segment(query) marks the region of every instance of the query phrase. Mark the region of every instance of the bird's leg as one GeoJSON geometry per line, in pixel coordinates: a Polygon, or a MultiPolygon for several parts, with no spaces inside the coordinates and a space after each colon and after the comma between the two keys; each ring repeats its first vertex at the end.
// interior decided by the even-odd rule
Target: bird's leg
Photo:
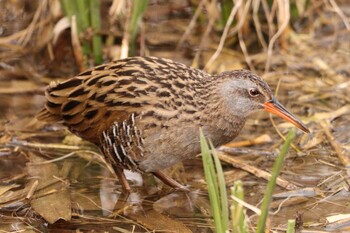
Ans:
{"type": "MultiPolygon", "coordinates": [[[[122,187],[122,191],[116,203],[115,202],[114,210],[116,210],[115,214],[119,214],[119,213],[124,211],[126,207],[128,208],[133,206],[134,205],[129,199],[130,196],[132,192],[131,188],[127,179],[124,173],[124,169],[121,167],[117,165],[115,166],[113,166],[115,172],[122,187]]],[[[139,203],[141,210],[143,211],[141,203],[139,203]]]]}
{"type": "Polygon", "coordinates": [[[131,189],[129,184],[126,178],[123,169],[124,171],[124,169],[120,167],[116,167],[115,165],[114,169],[118,178],[119,181],[122,186],[123,190],[127,195],[130,194],[131,189]]]}
{"type": "Polygon", "coordinates": [[[177,189],[185,192],[189,192],[190,190],[189,188],[179,183],[173,179],[162,172],[160,171],[154,171],[156,172],[151,172],[164,183],[169,186],[175,189],[177,189]]]}

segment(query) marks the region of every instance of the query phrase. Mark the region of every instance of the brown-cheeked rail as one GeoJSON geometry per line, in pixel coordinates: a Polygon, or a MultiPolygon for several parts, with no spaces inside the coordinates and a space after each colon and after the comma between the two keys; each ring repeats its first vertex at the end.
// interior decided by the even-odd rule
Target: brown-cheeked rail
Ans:
{"type": "Polygon", "coordinates": [[[97,145],[114,169],[124,190],[129,191],[130,187],[123,171],[125,169],[141,172],[151,172],[165,183],[173,187],[183,189],[187,189],[161,171],[187,158],[191,158],[200,153],[199,128],[203,130],[204,134],[217,146],[227,143],[236,137],[244,125],[246,118],[257,110],[264,109],[281,117],[290,122],[305,132],[309,132],[306,126],[277,101],[267,83],[258,76],[247,70],[238,70],[225,72],[215,75],[211,75],[204,72],[167,59],[152,57],[131,57],[98,66],[60,83],[51,83],[46,91],[47,102],[44,109],[37,115],[37,119],[49,122],[61,122],[73,133],[97,145]]]}

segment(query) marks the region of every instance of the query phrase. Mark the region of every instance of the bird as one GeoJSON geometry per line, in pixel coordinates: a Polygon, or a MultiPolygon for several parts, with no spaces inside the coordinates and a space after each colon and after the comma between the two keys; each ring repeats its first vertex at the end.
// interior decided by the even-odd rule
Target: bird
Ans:
{"type": "Polygon", "coordinates": [[[214,146],[226,144],[235,138],[243,127],[247,118],[257,111],[262,110],[278,115],[293,124],[304,132],[310,132],[305,124],[284,107],[276,98],[268,85],[262,78],[248,70],[234,70],[212,75],[205,72],[168,59],[146,56],[137,56],[117,60],[94,67],[62,82],[51,82],[45,92],[46,102],[44,108],[36,115],[37,119],[51,123],[59,122],[64,125],[73,133],[99,147],[106,160],[113,168],[124,191],[130,191],[130,186],[124,174],[124,169],[144,173],[152,173],[166,184],[174,188],[186,190],[185,186],[165,174],[163,170],[183,160],[191,158],[200,153],[199,132],[201,128],[205,136],[211,140],[214,146]]]}

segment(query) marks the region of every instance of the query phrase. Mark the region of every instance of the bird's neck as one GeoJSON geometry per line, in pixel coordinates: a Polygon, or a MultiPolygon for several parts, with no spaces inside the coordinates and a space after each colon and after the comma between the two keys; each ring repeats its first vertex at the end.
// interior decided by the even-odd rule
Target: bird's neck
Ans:
{"type": "Polygon", "coordinates": [[[245,123],[245,117],[238,115],[232,114],[228,109],[223,100],[221,96],[214,85],[206,86],[206,90],[209,94],[201,97],[205,100],[206,104],[202,111],[201,125],[206,136],[210,138],[215,146],[227,143],[234,139],[239,133],[243,127],[245,123]]]}

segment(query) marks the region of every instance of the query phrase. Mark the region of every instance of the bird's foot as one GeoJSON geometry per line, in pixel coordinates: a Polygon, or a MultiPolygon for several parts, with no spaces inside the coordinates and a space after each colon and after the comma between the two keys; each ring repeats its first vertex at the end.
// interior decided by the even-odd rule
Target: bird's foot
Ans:
{"type": "Polygon", "coordinates": [[[158,171],[154,171],[156,172],[151,172],[164,183],[169,186],[175,189],[175,190],[179,190],[185,192],[189,192],[191,191],[189,186],[185,186],[181,184],[175,180],[163,173],[164,172],[158,171]]]}

